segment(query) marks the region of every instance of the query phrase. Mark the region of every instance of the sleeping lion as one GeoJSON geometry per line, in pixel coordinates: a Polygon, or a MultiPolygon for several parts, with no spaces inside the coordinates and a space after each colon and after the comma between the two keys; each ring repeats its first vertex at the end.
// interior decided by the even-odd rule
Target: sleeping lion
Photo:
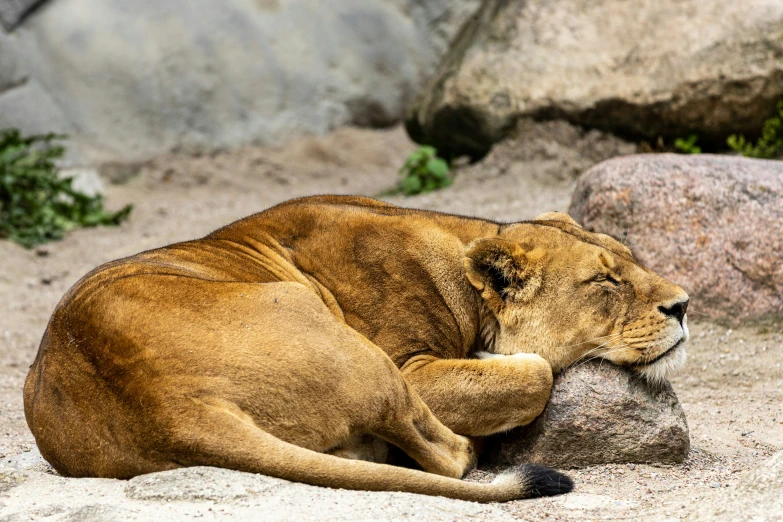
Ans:
{"type": "Polygon", "coordinates": [[[601,357],[658,381],[685,359],[687,295],[681,288],[637,264],[627,248],[606,235],[587,232],[565,214],[547,213],[532,221],[506,224],[486,220],[404,208],[361,197],[323,196],[292,200],[226,226],[204,238],[163,247],[103,265],[80,280],[61,300],[49,323],[23,389],[26,419],[43,456],[64,476],[125,478],[185,466],[217,466],[334,488],[403,491],[478,501],[498,501],[568,492],[572,481],[554,470],[529,465],[507,471],[489,484],[459,480],[476,463],[471,437],[486,436],[530,423],[546,407],[554,373],[584,357],[601,357]],[[424,471],[382,464],[384,446],[375,442],[393,443],[416,461],[424,471]]]}

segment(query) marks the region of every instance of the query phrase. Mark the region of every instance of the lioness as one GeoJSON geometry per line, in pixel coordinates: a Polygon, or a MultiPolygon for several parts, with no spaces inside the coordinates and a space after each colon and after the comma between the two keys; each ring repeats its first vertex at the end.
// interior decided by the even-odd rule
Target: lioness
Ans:
{"type": "Polygon", "coordinates": [[[638,265],[627,248],[608,236],[586,232],[565,214],[549,213],[534,221],[508,224],[399,207],[366,198],[325,196],[292,200],[222,228],[202,239],[176,244],[106,264],[89,273],[66,294],[54,312],[23,389],[26,418],[43,456],[64,476],[126,477],[184,466],[218,466],[336,488],[405,491],[480,501],[497,501],[569,491],[572,482],[553,470],[531,466],[511,471],[486,485],[458,480],[475,464],[470,436],[485,436],[528,423],[541,413],[549,397],[553,373],[585,356],[599,356],[657,379],[683,358],[688,297],[682,289],[638,265]],[[348,453],[366,435],[394,444],[416,460],[426,472],[336,456],[348,453]]]}

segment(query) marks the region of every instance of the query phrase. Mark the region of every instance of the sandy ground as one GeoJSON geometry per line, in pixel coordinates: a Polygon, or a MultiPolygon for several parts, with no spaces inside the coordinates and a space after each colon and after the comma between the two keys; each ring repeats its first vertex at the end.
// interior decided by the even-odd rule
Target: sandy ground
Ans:
{"type": "MultiPolygon", "coordinates": [[[[106,261],[176,241],[199,237],[233,220],[292,197],[322,193],[379,194],[396,182],[396,170],[414,146],[400,128],[379,131],[344,129],[323,138],[303,139],[282,149],[249,148],[202,157],[165,156],[150,163],[126,184],[107,186],[107,205],[114,208],[129,202],[136,205],[130,221],[119,227],[75,231],[63,240],[30,251],[0,240],[0,457],[19,455],[35,446],[24,420],[21,391],[27,368],[34,357],[49,315],[64,292],[88,270],[106,261]]],[[[533,520],[549,517],[559,520],[650,518],[660,520],[683,518],[697,503],[720,502],[721,489],[733,487],[743,473],[783,447],[783,323],[728,330],[700,316],[694,302],[689,366],[672,381],[688,418],[693,446],[688,460],[679,466],[613,465],[570,471],[577,484],[576,492],[565,497],[513,502],[497,506],[517,518],[533,520]]],[[[392,197],[384,198],[399,204],[505,220],[524,220],[546,211],[567,209],[576,174],[603,158],[633,152],[635,147],[596,133],[583,133],[562,124],[521,127],[518,140],[500,145],[484,162],[461,168],[455,184],[444,191],[410,198],[392,197]]]]}

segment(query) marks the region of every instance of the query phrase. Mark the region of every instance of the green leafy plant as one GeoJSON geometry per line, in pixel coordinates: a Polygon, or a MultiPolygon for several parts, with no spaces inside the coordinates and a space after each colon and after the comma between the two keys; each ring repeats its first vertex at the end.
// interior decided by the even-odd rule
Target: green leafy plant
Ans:
{"type": "Polygon", "coordinates": [[[679,151],[686,154],[701,154],[702,150],[697,144],[698,138],[697,134],[692,134],[685,138],[677,138],[674,142],[674,147],[679,151]]]}
{"type": "Polygon", "coordinates": [[[742,134],[735,134],[728,137],[727,142],[729,147],[744,156],[756,158],[772,159],[777,157],[783,153],[783,100],[777,104],[777,114],[765,121],[762,127],[761,135],[755,144],[749,142],[742,134]]]}
{"type": "Polygon", "coordinates": [[[449,165],[444,159],[437,156],[437,150],[430,146],[421,146],[408,157],[399,172],[404,176],[398,184],[396,192],[400,192],[406,195],[412,195],[432,191],[449,186],[453,183],[453,179],[449,174],[449,165]]]}
{"type": "Polygon", "coordinates": [[[59,176],[54,161],[64,154],[65,148],[53,142],[63,140],[64,136],[52,134],[23,137],[15,128],[0,132],[0,238],[7,238],[29,248],[48,241],[62,238],[66,231],[80,226],[117,225],[128,216],[132,208],[131,204],[116,212],[107,212],[103,207],[101,195],[89,196],[75,190],[72,186],[73,178],[59,176]]]}

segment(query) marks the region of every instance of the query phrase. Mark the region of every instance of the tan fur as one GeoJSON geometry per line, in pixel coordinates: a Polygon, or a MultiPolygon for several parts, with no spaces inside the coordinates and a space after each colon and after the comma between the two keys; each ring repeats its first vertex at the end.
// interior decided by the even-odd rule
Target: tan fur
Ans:
{"type": "Polygon", "coordinates": [[[43,456],[63,475],[125,478],[180,466],[213,465],[332,487],[407,491],[483,501],[506,500],[532,494],[530,483],[506,478],[489,485],[457,481],[476,460],[468,436],[484,436],[531,422],[546,406],[554,371],[592,354],[639,368],[681,342],[686,334],[680,320],[661,311],[687,302],[683,290],[637,265],[626,248],[606,236],[588,233],[563,214],[546,214],[541,221],[503,225],[483,220],[401,208],[365,198],[326,196],[291,201],[232,224],[204,238],[143,253],[99,267],[71,288],[54,312],[25,385],[25,415],[43,456]],[[426,472],[341,457],[382,460],[383,449],[372,445],[375,438],[392,443],[414,458],[426,472]],[[473,358],[480,350],[497,354],[483,359],[473,358]],[[609,273],[620,285],[600,279],[609,273]]]}

